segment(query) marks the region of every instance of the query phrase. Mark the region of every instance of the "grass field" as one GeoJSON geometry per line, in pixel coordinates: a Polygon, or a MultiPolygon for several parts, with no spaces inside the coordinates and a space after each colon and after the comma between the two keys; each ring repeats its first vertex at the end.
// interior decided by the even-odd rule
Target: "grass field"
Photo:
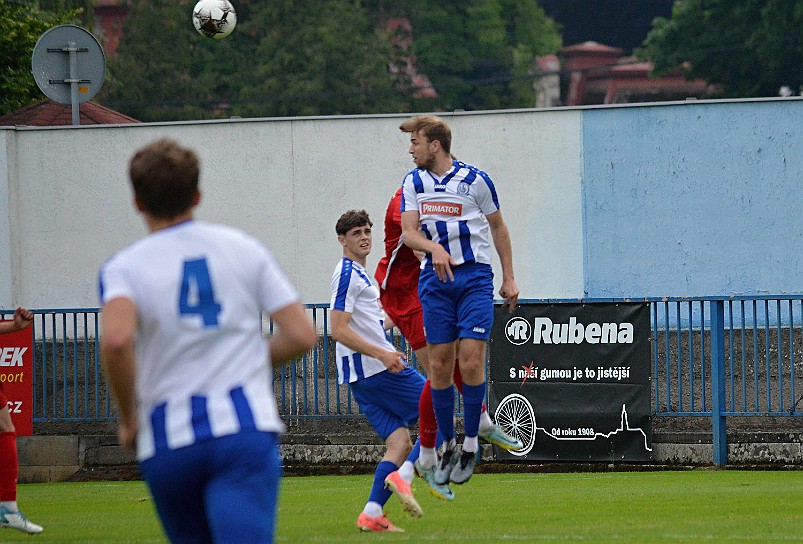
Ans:
{"type": "MultiPolygon", "coordinates": [[[[400,534],[360,534],[354,522],[365,501],[371,481],[371,475],[343,476],[287,477],[283,480],[276,542],[295,543],[408,542],[465,543],[546,542],[641,543],[709,542],[803,542],[803,471],[694,470],[688,471],[577,473],[476,474],[469,484],[455,489],[457,498],[451,503],[443,503],[430,496],[421,480],[416,480],[416,491],[426,515],[415,520],[402,513],[394,496],[386,509],[391,520],[407,530],[400,534]]],[[[0,530],[0,543],[150,543],[165,542],[143,482],[92,482],[20,485],[19,502],[30,519],[45,526],[45,532],[31,537],[11,530],[0,530]]]]}

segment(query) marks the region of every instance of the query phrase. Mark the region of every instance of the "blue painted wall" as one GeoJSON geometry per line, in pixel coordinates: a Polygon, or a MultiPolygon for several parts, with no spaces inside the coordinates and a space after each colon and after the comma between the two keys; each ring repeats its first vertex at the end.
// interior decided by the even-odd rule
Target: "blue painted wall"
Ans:
{"type": "Polygon", "coordinates": [[[694,103],[585,110],[583,118],[583,172],[582,177],[584,265],[584,289],[587,297],[718,295],[803,292],[803,151],[803,101],[694,103]]]}

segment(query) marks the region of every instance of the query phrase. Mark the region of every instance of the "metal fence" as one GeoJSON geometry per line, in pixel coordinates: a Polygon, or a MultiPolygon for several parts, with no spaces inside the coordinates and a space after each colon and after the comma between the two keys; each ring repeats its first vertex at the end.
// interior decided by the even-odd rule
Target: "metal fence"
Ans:
{"type": "MultiPolygon", "coordinates": [[[[652,407],[656,417],[699,416],[711,417],[715,464],[726,464],[726,418],[732,416],[803,416],[803,295],[768,295],[763,296],[559,300],[521,300],[525,303],[644,301],[650,303],[652,320],[652,407]]],[[[97,341],[99,334],[99,308],[78,309],[40,309],[34,311],[33,422],[58,421],[102,421],[115,419],[116,413],[101,371],[97,341]]],[[[337,384],[334,348],[329,332],[329,304],[310,304],[306,308],[319,334],[317,345],[305,355],[274,372],[274,389],[280,413],[285,419],[343,417],[362,417],[348,388],[337,384]]],[[[392,329],[391,337],[416,365],[415,359],[401,336],[392,329]]]]}

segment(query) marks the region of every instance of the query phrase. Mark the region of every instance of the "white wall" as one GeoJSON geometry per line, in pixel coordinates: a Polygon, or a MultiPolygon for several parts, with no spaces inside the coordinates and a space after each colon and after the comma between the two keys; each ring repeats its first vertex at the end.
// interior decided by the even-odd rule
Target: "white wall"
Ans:
{"type": "MultiPolygon", "coordinates": [[[[237,226],[265,241],[301,292],[305,302],[328,302],[330,275],[342,252],[333,229],[336,219],[349,208],[366,208],[374,220],[374,249],[368,265],[373,269],[382,252],[382,222],[388,200],[413,165],[407,150],[409,136],[397,130],[406,115],[236,120],[209,122],[45,128],[0,127],[0,213],[9,218],[9,228],[0,220],[0,309],[20,304],[35,308],[97,307],[97,270],[111,254],[145,234],[145,227],[133,209],[127,177],[127,162],[134,150],[158,137],[169,136],[196,149],[202,160],[201,186],[204,196],[196,217],[237,226]],[[8,196],[7,211],[4,207],[4,190],[8,196]]],[[[575,298],[583,295],[583,253],[580,182],[582,171],[582,110],[458,113],[447,117],[453,129],[453,152],[461,159],[487,171],[497,186],[504,216],[510,227],[517,281],[525,298],[575,298]]]]}

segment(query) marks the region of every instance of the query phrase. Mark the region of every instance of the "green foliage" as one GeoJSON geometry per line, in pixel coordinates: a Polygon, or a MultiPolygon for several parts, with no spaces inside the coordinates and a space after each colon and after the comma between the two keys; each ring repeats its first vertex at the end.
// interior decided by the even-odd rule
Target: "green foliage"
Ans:
{"type": "Polygon", "coordinates": [[[655,18],[652,30],[637,53],[640,58],[653,60],[656,74],[661,75],[681,66],[688,79],[700,78],[719,86],[725,96],[738,97],[776,96],[781,86],[789,86],[795,93],[803,90],[803,0],[678,0],[673,7],[671,18],[655,18]]]}
{"type": "Polygon", "coordinates": [[[237,83],[235,58],[237,41],[234,34],[223,40],[213,40],[200,35],[195,29],[191,20],[192,7],[170,0],[137,0],[130,3],[125,35],[119,44],[115,57],[108,62],[107,80],[100,97],[105,104],[142,121],[185,120],[230,116],[228,101],[235,91],[237,83]]]}
{"type": "Polygon", "coordinates": [[[76,9],[45,11],[35,6],[36,2],[25,2],[10,0],[0,0],[0,64],[3,68],[0,72],[0,116],[45,98],[34,80],[31,65],[31,58],[37,41],[44,32],[55,26],[72,22],[81,12],[76,9]]]}
{"type": "Polygon", "coordinates": [[[247,102],[240,110],[244,116],[285,116],[374,113],[400,111],[405,98],[393,88],[387,67],[391,56],[391,46],[386,36],[377,31],[358,2],[346,0],[272,0],[255,9],[250,20],[243,25],[243,32],[253,37],[256,43],[253,69],[243,72],[243,97],[247,102]]]}
{"type": "Polygon", "coordinates": [[[222,40],[212,40],[199,35],[190,22],[191,7],[167,0],[151,2],[138,1],[131,4],[125,34],[110,65],[110,77],[103,103],[142,121],[197,119],[236,116],[250,117],[372,113],[402,110],[405,97],[393,88],[388,73],[390,46],[386,38],[376,32],[361,7],[351,0],[303,1],[281,1],[237,4],[238,26],[230,36],[222,40]]]}
{"type": "Polygon", "coordinates": [[[183,2],[130,0],[125,34],[114,58],[109,61],[109,78],[100,96],[105,104],[143,121],[194,119],[236,116],[249,117],[385,113],[457,109],[488,109],[533,106],[534,56],[557,52],[561,45],[558,27],[533,0],[487,0],[432,2],[421,0],[273,0],[269,2],[237,1],[238,25],[233,34],[218,42],[198,36],[189,21],[190,5],[183,2]],[[417,55],[417,71],[431,78],[439,95],[437,99],[414,98],[410,74],[390,74],[389,64],[395,56],[417,55]],[[413,50],[394,50],[385,24],[396,16],[413,20],[413,50]]]}
{"type": "Polygon", "coordinates": [[[557,53],[562,44],[558,25],[546,16],[535,0],[452,0],[433,5],[425,0],[412,0],[410,14],[414,30],[413,48],[421,70],[430,77],[440,97],[437,108],[446,110],[459,109],[470,110],[527,107],[534,106],[535,96],[532,90],[533,77],[535,73],[535,56],[557,53]]]}

